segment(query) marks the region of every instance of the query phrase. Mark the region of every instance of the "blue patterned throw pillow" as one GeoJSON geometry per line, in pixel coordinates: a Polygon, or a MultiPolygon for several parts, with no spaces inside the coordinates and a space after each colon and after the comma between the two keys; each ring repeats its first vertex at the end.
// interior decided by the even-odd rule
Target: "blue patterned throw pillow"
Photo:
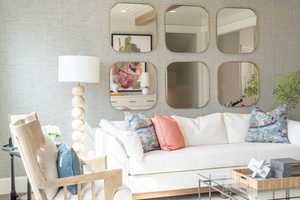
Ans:
{"type": "MultiPolygon", "coordinates": [[[[58,148],[57,163],[58,178],[62,178],[76,176],[81,175],[82,173],[82,171],[80,161],[77,155],[74,150],[65,144],[60,144],[58,148]]],[[[77,193],[77,185],[71,185],[67,187],[67,188],[71,194],[76,195],[77,193]]]]}
{"type": "Polygon", "coordinates": [[[135,114],[127,112],[125,112],[125,120],[128,121],[128,122],[130,129],[138,134],[141,141],[143,147],[144,153],[155,150],[160,150],[160,146],[155,132],[154,126],[151,119],[147,118],[145,115],[141,114],[135,114]]]}
{"type": "Polygon", "coordinates": [[[246,139],[247,142],[268,143],[289,143],[288,136],[287,124],[288,108],[286,104],[281,104],[277,108],[270,112],[263,112],[260,108],[256,107],[252,110],[250,121],[250,125],[246,139]]]}

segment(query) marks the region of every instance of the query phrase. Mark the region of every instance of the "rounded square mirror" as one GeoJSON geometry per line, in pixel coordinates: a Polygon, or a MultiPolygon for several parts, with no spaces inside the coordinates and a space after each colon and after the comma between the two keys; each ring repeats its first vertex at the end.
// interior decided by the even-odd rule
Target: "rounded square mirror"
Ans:
{"type": "Polygon", "coordinates": [[[156,69],[154,65],[150,63],[146,62],[118,62],[111,65],[110,76],[110,98],[111,104],[115,109],[122,110],[144,110],[152,108],[156,103],[156,85],[157,81],[156,76],[156,69]]]}
{"type": "Polygon", "coordinates": [[[228,62],[223,64],[219,67],[218,74],[218,96],[220,104],[227,107],[245,107],[254,105],[258,102],[259,98],[260,85],[259,76],[259,72],[257,67],[255,64],[248,62],[228,62]]]}
{"type": "Polygon", "coordinates": [[[111,44],[113,49],[119,52],[123,52],[127,53],[134,52],[150,52],[156,44],[157,36],[157,23],[156,21],[157,17],[156,12],[152,6],[144,4],[117,3],[111,10],[110,28],[111,36],[111,44]]]}
{"type": "Polygon", "coordinates": [[[207,11],[203,8],[199,6],[174,5],[167,9],[165,16],[165,31],[166,45],[169,50],[173,52],[191,53],[195,53],[204,52],[208,48],[209,42],[209,17],[207,11]]]}
{"type": "Polygon", "coordinates": [[[224,8],[218,12],[217,19],[217,43],[219,50],[225,53],[239,54],[244,53],[253,53],[257,46],[258,36],[258,18],[256,14],[253,10],[244,8],[224,8]]]}
{"type": "Polygon", "coordinates": [[[206,64],[199,62],[174,62],[169,65],[167,69],[167,81],[166,79],[167,85],[166,92],[167,102],[171,107],[176,108],[197,108],[204,107],[208,103],[209,99],[209,73],[206,64]]]}

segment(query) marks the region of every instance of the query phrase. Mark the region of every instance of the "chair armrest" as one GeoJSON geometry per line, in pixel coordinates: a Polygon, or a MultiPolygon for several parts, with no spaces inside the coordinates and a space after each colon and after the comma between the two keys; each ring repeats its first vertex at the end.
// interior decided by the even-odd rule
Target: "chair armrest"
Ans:
{"type": "Polygon", "coordinates": [[[104,171],[94,173],[76,176],[63,178],[59,178],[48,184],[54,184],[58,187],[60,187],[77,184],[90,183],[97,180],[102,180],[106,181],[109,180],[113,180],[118,186],[118,187],[122,186],[122,170],[120,169],[116,169],[112,170],[102,170],[104,171]]]}
{"type": "Polygon", "coordinates": [[[114,170],[106,170],[99,172],[90,174],[82,175],[71,177],[63,178],[59,178],[53,181],[48,181],[47,185],[51,184],[52,186],[54,185],[57,187],[63,187],[64,191],[64,200],[68,200],[68,193],[67,186],[72,185],[77,185],[78,187],[78,200],[83,200],[82,195],[82,188],[81,184],[86,184],[90,183],[91,185],[91,191],[92,199],[96,199],[96,190],[95,181],[100,180],[104,180],[104,188],[105,200],[113,200],[114,198],[115,193],[117,193],[119,189],[122,185],[122,170],[120,169],[116,169],[114,170]]]}

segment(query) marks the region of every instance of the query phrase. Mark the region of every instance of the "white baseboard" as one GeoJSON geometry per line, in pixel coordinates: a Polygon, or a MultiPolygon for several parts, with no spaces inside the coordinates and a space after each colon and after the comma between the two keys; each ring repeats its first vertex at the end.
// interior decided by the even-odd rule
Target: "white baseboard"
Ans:
{"type": "MultiPolygon", "coordinates": [[[[21,177],[16,177],[15,182],[16,188],[16,192],[19,193],[23,193],[27,192],[27,177],[25,176],[19,176],[21,177]]],[[[9,178],[1,178],[0,181],[0,195],[3,194],[9,194],[11,190],[11,179],[9,178]]]]}

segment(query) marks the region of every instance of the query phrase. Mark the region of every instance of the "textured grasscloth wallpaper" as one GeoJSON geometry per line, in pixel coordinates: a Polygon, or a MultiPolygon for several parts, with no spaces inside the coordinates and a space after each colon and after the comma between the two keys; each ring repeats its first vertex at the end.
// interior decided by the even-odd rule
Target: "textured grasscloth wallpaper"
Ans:
{"type": "MultiPolygon", "coordinates": [[[[265,109],[272,109],[272,79],[274,75],[300,70],[300,0],[294,0],[159,0],[128,0],[124,2],[143,2],[151,4],[158,11],[158,46],[153,52],[145,54],[120,54],[112,50],[110,46],[109,22],[110,8],[119,0],[0,0],[0,117],[1,133],[0,144],[6,143],[8,135],[8,114],[37,111],[43,123],[60,125],[63,129],[65,141],[70,141],[70,127],[71,91],[72,83],[57,83],[57,56],[67,54],[95,55],[101,57],[101,83],[97,85],[87,85],[87,119],[92,126],[96,126],[101,118],[122,119],[122,112],[114,110],[110,105],[108,93],[109,83],[108,71],[109,65],[117,61],[149,61],[156,65],[158,76],[158,103],[152,110],[145,112],[150,115],[154,113],[177,114],[192,117],[210,113],[227,111],[238,112],[246,112],[250,109],[226,109],[219,105],[217,98],[217,67],[224,62],[241,60],[255,62],[261,70],[261,98],[258,104],[265,109]],[[200,54],[177,54],[169,52],[165,47],[164,26],[164,11],[171,5],[175,3],[201,5],[208,9],[210,16],[211,41],[207,52],[200,54]],[[165,71],[168,64],[175,61],[202,61],[208,64],[210,73],[211,99],[207,107],[200,109],[190,109],[176,110],[169,107],[165,102],[165,71]],[[255,9],[259,17],[260,29],[260,40],[258,49],[255,53],[247,55],[227,55],[217,51],[215,36],[216,14],[219,9],[226,6],[247,7],[255,9]]],[[[9,167],[7,155],[0,152],[0,177],[9,177],[9,167]]],[[[300,120],[300,105],[290,116],[295,119],[300,120]]],[[[18,175],[23,175],[23,170],[18,161],[18,175]]]]}

